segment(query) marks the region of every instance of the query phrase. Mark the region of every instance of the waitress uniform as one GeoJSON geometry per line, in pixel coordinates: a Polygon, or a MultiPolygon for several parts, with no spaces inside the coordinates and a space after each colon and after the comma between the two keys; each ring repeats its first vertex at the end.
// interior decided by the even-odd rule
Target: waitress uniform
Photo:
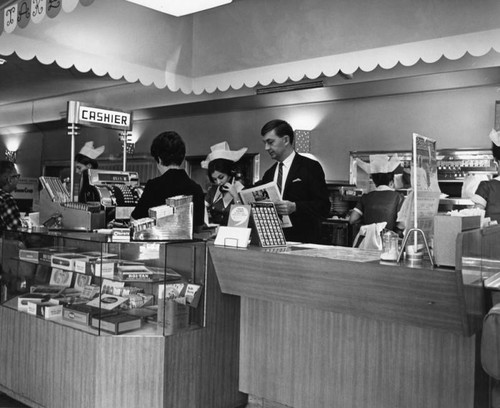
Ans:
{"type": "Polygon", "coordinates": [[[386,185],[379,185],[375,190],[361,196],[360,200],[354,209],[357,212],[362,216],[362,224],[365,225],[383,222],[387,222],[386,229],[397,231],[397,215],[404,201],[404,195],[398,192],[386,185]]]}
{"type": "MultiPolygon", "coordinates": [[[[229,213],[230,206],[233,202],[233,196],[228,192],[222,192],[219,186],[213,185],[208,191],[205,198],[205,204],[207,208],[210,218],[210,222],[216,224],[223,225],[223,226],[227,225],[229,213]]],[[[238,181],[235,181],[234,184],[236,188],[236,191],[240,192],[244,187],[242,183],[238,181]]]]}
{"type": "Polygon", "coordinates": [[[499,176],[491,180],[485,181],[480,182],[475,194],[470,198],[474,203],[485,207],[485,216],[490,218],[500,223],[500,176],[499,176]]]}

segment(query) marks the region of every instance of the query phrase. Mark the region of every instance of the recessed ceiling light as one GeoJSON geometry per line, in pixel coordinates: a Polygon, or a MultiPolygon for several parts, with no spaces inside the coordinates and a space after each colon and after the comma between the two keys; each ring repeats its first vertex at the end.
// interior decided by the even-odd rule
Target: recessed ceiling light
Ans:
{"type": "Polygon", "coordinates": [[[1,65],[7,62],[7,60],[0,58],[0,65],[1,65]]]}
{"type": "Polygon", "coordinates": [[[231,3],[233,0],[160,0],[126,0],[161,12],[179,17],[212,8],[231,3]]]}

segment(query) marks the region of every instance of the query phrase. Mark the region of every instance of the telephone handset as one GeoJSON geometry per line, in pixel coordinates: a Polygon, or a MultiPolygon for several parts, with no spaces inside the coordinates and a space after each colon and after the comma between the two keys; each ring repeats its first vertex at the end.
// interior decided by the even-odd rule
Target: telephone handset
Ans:
{"type": "Polygon", "coordinates": [[[226,192],[229,191],[230,186],[232,186],[233,185],[235,180],[234,176],[232,177],[230,177],[228,181],[224,184],[219,186],[219,188],[222,192],[226,192]]]}

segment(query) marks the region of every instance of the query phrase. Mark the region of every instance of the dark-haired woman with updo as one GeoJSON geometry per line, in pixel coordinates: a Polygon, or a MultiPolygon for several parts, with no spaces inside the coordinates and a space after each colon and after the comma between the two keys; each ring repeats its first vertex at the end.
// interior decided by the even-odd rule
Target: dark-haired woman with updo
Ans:
{"type": "MultiPolygon", "coordinates": [[[[485,217],[489,217],[493,221],[500,223],[500,175],[488,181],[481,181],[474,195],[471,199],[475,204],[475,208],[485,209],[485,217]]],[[[500,159],[500,136],[498,132],[492,129],[489,136],[492,143],[492,153],[498,170],[500,159]]]]}
{"type": "Polygon", "coordinates": [[[227,225],[230,207],[230,205],[240,203],[239,193],[244,187],[239,176],[236,165],[247,149],[243,148],[237,151],[231,151],[227,142],[222,142],[211,147],[211,152],[202,163],[202,167],[208,169],[208,176],[212,184],[205,197],[205,203],[208,213],[210,223],[222,225],[227,225]]]}
{"type": "Polygon", "coordinates": [[[179,195],[192,196],[193,210],[193,226],[194,232],[200,231],[204,224],[204,216],[205,212],[204,203],[204,194],[200,185],[190,178],[182,167],[186,152],[186,147],[184,142],[180,135],[174,131],[166,131],[159,134],[153,141],[150,148],[151,155],[155,161],[160,175],[157,177],[149,180],[146,184],[143,192],[131,216],[135,220],[148,217],[150,208],[158,206],[165,205],[166,199],[179,195]]]}

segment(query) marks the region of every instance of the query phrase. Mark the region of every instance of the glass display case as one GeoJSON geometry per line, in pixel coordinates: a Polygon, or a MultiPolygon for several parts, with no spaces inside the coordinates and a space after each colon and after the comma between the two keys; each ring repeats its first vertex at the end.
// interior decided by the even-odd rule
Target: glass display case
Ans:
{"type": "Polygon", "coordinates": [[[500,237],[500,225],[494,225],[492,226],[465,231],[459,233],[456,240],[456,256],[457,264],[455,268],[461,272],[463,283],[463,287],[465,298],[465,309],[467,312],[469,323],[473,329],[478,329],[482,327],[483,319],[486,313],[492,306],[500,301],[500,255],[498,251],[498,244],[500,237]]]}
{"type": "Polygon", "coordinates": [[[187,407],[202,406],[209,408],[244,406],[248,398],[238,388],[239,319],[240,307],[239,298],[222,295],[206,243],[199,240],[112,242],[116,237],[85,232],[60,231],[56,232],[6,232],[2,238],[1,249],[0,355],[0,390],[29,406],[44,407],[87,408],[187,407]]]}
{"type": "Polygon", "coordinates": [[[201,241],[155,242],[111,242],[108,235],[83,232],[48,232],[6,231],[2,240],[1,306],[31,314],[35,318],[48,320],[96,335],[151,335],[166,336],[182,331],[194,330],[205,326],[206,250],[205,243],[201,241]]]}
{"type": "Polygon", "coordinates": [[[463,279],[465,285],[476,286],[486,290],[486,296],[483,302],[483,312],[485,312],[494,305],[500,301],[500,254],[498,250],[498,243],[500,239],[500,225],[493,225],[488,227],[460,233],[457,239],[459,254],[459,263],[458,267],[462,270],[463,279]]]}

